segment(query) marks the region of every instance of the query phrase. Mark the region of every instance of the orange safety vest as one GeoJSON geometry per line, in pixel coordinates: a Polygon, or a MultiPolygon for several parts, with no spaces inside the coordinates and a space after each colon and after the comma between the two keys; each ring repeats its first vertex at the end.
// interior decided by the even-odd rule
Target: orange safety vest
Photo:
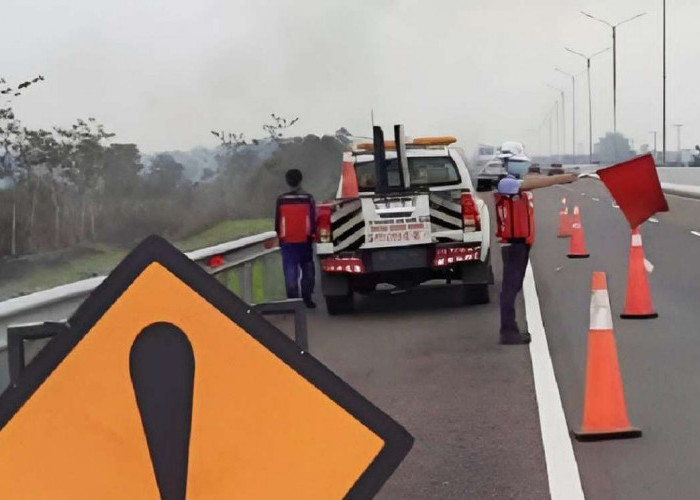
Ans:
{"type": "Polygon", "coordinates": [[[283,243],[307,243],[311,241],[315,232],[314,207],[313,199],[309,194],[302,192],[291,192],[281,195],[278,199],[277,204],[276,229],[279,240],[283,243]]]}
{"type": "Polygon", "coordinates": [[[501,243],[508,243],[517,240],[523,240],[530,245],[534,244],[535,232],[534,203],[534,197],[532,193],[528,191],[521,191],[517,194],[513,195],[507,195],[499,193],[494,193],[496,209],[497,227],[497,231],[496,235],[501,243]]]}

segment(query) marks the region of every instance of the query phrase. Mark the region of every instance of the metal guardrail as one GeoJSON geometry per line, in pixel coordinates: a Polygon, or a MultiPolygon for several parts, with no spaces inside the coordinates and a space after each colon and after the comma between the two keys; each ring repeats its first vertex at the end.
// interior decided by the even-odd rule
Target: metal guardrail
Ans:
{"type": "MultiPolygon", "coordinates": [[[[91,292],[104,281],[105,276],[100,276],[57,287],[0,302],[0,391],[9,383],[7,343],[7,328],[11,325],[57,321],[63,321],[70,316],[91,292]]],[[[279,250],[275,232],[271,231],[186,253],[188,257],[196,262],[212,275],[238,270],[241,299],[252,304],[253,294],[253,264],[255,260],[279,250]]]]}
{"type": "Polygon", "coordinates": [[[688,198],[700,199],[700,186],[696,186],[672,183],[661,182],[662,189],[665,193],[688,198]]]}

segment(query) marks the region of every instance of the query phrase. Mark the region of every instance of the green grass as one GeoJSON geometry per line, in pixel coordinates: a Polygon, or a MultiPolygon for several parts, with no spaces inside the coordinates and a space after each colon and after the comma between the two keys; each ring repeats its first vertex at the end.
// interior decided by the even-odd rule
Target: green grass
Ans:
{"type": "MultiPolygon", "coordinates": [[[[3,279],[0,285],[0,300],[30,293],[96,276],[107,274],[119,263],[128,252],[128,249],[118,248],[100,244],[82,245],[76,252],[78,256],[40,260],[5,265],[17,265],[22,267],[17,278],[3,279]]],[[[269,219],[226,221],[181,241],[175,242],[175,246],[185,252],[248,236],[273,229],[273,221],[269,219]]],[[[265,292],[257,287],[255,292],[257,298],[265,292]]],[[[261,277],[263,272],[258,271],[261,277]]]]}
{"type": "Polygon", "coordinates": [[[189,251],[207,247],[220,243],[273,230],[274,228],[274,222],[270,219],[253,219],[249,220],[233,220],[223,222],[211,228],[191,237],[174,244],[182,251],[189,251]]]}

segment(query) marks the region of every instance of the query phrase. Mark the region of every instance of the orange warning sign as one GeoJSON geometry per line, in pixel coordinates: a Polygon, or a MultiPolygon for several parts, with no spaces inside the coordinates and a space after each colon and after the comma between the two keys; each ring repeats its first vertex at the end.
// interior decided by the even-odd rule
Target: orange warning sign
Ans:
{"type": "Polygon", "coordinates": [[[0,396],[0,498],[105,499],[246,499],[367,497],[374,495],[412,447],[412,436],[324,367],[164,240],[152,236],[138,247],[84,303],[69,321],[70,332],[56,336],[24,373],[17,386],[0,396]]]}

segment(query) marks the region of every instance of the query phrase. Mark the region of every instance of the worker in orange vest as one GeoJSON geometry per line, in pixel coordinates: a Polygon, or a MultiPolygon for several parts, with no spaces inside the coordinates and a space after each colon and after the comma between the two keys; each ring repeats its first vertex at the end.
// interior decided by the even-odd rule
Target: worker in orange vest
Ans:
{"type": "Polygon", "coordinates": [[[315,273],[313,255],[313,244],[316,228],[315,202],[313,196],[301,189],[302,173],[296,169],[291,169],[285,175],[286,181],[291,190],[278,197],[276,208],[275,227],[280,243],[287,296],[289,298],[303,298],[305,305],[309,308],[317,307],[312,298],[315,282],[315,273]]]}
{"type": "Polygon", "coordinates": [[[535,235],[534,198],[532,190],[559,184],[571,183],[578,179],[577,174],[565,174],[549,176],[529,176],[524,178],[530,164],[529,160],[521,151],[518,155],[504,151],[500,156],[505,165],[508,175],[499,181],[495,195],[497,226],[497,236],[500,242],[503,265],[503,275],[500,299],[500,343],[506,345],[529,344],[532,336],[527,332],[521,332],[517,324],[515,310],[515,301],[522,288],[530,251],[535,235]]]}

